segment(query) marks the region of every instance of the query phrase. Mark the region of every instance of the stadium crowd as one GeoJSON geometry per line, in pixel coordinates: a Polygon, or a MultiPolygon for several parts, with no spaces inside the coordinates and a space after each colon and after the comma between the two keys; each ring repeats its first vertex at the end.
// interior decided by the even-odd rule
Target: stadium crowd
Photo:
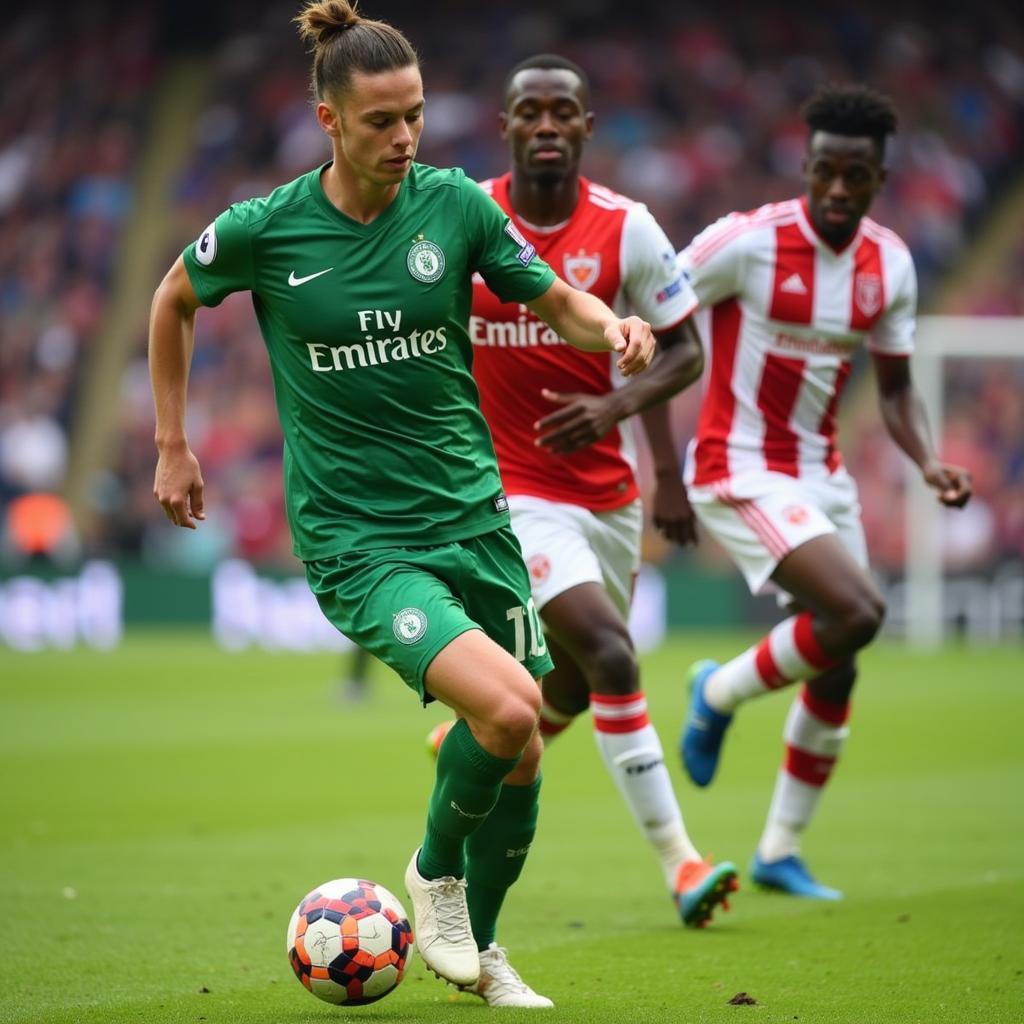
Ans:
{"type": "MultiPolygon", "coordinates": [[[[721,213],[795,195],[805,139],[799,103],[820,80],[858,78],[894,96],[902,118],[886,190],[872,215],[901,234],[915,254],[924,306],[934,305],[942,279],[962,254],[972,231],[1017,171],[1024,142],[1024,27],[1001,6],[902,5],[898,17],[881,1],[850,5],[820,18],[783,16],[784,4],[736,14],[730,6],[662,8],[640,0],[622,20],[609,4],[561,5],[557,15],[540,3],[478,7],[459,1],[443,19],[411,4],[386,12],[418,44],[430,95],[420,159],[486,177],[506,169],[496,118],[506,69],[530,51],[555,50],[578,61],[591,74],[598,127],[583,168],[587,175],[647,203],[679,247],[721,213]]],[[[153,16],[141,5],[83,22],[83,32],[42,36],[45,21],[25,12],[4,35],[0,77],[7,108],[0,131],[0,367],[0,503],[26,491],[58,489],[65,469],[77,378],[100,324],[117,256],[120,229],[131,210],[131,182],[146,135],[146,89],[161,69],[153,16]]],[[[208,479],[208,517],[199,539],[170,532],[152,496],[152,406],[140,323],[138,350],[122,381],[117,449],[99,496],[98,533],[85,539],[87,550],[206,563],[228,554],[285,563],[291,559],[281,491],[280,443],[266,358],[248,299],[235,296],[200,314],[190,388],[190,439],[208,479]]],[[[302,95],[307,59],[287,26],[296,4],[263,7],[225,5],[225,41],[214,53],[208,97],[173,196],[180,250],[230,201],[270,190],[324,159],[329,150],[302,95]]],[[[982,563],[1001,550],[1024,556],[1024,452],[1018,368],[989,366],[951,374],[945,449],[949,458],[975,468],[979,515],[988,515],[990,541],[964,556],[982,563]]],[[[872,411],[845,433],[845,451],[864,492],[865,522],[877,561],[895,568],[902,553],[902,531],[893,529],[891,490],[901,486],[903,466],[872,411]]],[[[1024,257],[1018,258],[968,304],[978,312],[1021,313],[1024,257]]],[[[692,431],[699,395],[694,389],[676,401],[673,414],[680,447],[692,431]]]]}
{"type": "Polygon", "coordinates": [[[154,17],[144,9],[95,11],[87,5],[68,9],[61,33],[54,33],[46,11],[27,9],[7,23],[0,42],[0,87],[5,101],[0,128],[0,508],[21,495],[58,490],[66,472],[71,424],[79,376],[102,323],[115,265],[119,237],[131,206],[132,181],[143,137],[146,90],[159,73],[160,55],[154,44],[154,17]]]}

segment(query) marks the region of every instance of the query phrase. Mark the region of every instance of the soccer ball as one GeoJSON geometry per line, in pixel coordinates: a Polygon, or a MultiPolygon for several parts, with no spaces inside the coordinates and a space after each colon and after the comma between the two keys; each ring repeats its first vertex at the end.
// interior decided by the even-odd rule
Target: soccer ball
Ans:
{"type": "Polygon", "coordinates": [[[362,1005],[374,1002],[391,992],[401,981],[413,953],[413,932],[406,913],[397,898],[383,886],[367,880],[344,878],[325,882],[304,897],[292,915],[287,934],[288,957],[297,978],[311,994],[332,1004],[362,1005]]]}

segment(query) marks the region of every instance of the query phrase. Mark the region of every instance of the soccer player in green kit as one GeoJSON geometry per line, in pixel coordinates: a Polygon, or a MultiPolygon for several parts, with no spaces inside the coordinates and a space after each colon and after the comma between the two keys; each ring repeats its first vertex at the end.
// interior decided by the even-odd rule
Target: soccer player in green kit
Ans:
{"type": "Polygon", "coordinates": [[[283,431],[286,498],[295,550],[324,613],[340,630],[395,669],[424,702],[438,698],[460,719],[440,748],[423,843],[405,872],[420,953],[434,973],[497,1006],[547,1007],[553,1004],[524,983],[494,941],[497,917],[507,890],[519,875],[535,829],[540,781],[539,677],[551,668],[473,381],[467,327],[474,271],[507,301],[524,302],[574,346],[617,353],[625,375],[645,369],[655,350],[649,325],[635,317],[620,320],[602,302],[559,281],[495,204],[458,169],[440,170],[412,162],[423,124],[423,89],[416,54],[402,34],[387,23],[363,19],[346,0],[313,0],[297,18],[301,35],[312,43],[316,117],[332,144],[333,160],[262,198],[236,204],[220,215],[176,261],[154,295],[150,328],[150,364],[156,410],[158,461],[153,492],[174,525],[194,529],[203,516],[203,479],[183,426],[197,307],[217,304],[231,292],[249,290],[268,351],[283,431]]]}

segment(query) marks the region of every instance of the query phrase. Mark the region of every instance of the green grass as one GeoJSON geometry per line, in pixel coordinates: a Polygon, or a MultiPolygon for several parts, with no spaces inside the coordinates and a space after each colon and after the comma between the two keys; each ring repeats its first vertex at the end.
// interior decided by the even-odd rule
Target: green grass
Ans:
{"type": "MultiPolygon", "coordinates": [[[[336,1009],[310,998],[293,978],[284,953],[284,930],[294,904],[314,883],[355,874],[379,880],[403,897],[402,870],[420,834],[432,774],[422,737],[443,710],[423,711],[393,676],[377,666],[371,702],[353,707],[336,699],[334,657],[219,653],[205,638],[183,635],[133,637],[114,655],[83,653],[21,656],[0,652],[0,1022],[180,1022],[477,1021],[496,1013],[425,975],[419,959],[394,995],[368,1008],[336,1009]]],[[[656,869],[599,762],[588,726],[580,722],[548,752],[540,833],[523,879],[508,901],[500,935],[526,979],[557,1002],[552,1022],[899,1022],[996,1024],[1024,1019],[1024,763],[1019,735],[1024,712],[1020,649],[954,649],[927,657],[882,644],[865,654],[851,741],[804,850],[818,875],[848,894],[841,905],[805,903],[744,888],[709,930],[695,933],[678,926],[656,869]],[[740,990],[754,996],[757,1006],[727,1005],[740,990]]],[[[729,656],[743,637],[676,638],[644,663],[645,681],[691,832],[701,848],[745,865],[759,834],[781,750],[779,734],[789,698],[773,696],[745,708],[732,732],[722,770],[712,790],[698,792],[683,779],[674,753],[685,665],[698,655],[729,656]]],[[[512,1022],[532,1015],[504,1010],[499,1019],[512,1022]]]]}

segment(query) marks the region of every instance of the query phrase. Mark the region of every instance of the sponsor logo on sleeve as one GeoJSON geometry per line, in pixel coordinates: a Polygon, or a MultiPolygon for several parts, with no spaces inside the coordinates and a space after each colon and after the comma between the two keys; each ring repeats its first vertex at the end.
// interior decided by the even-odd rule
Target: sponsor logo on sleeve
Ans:
{"type": "Polygon", "coordinates": [[[493,500],[495,511],[500,513],[508,511],[509,507],[508,500],[505,494],[502,492],[497,495],[493,500]]]}
{"type": "Polygon", "coordinates": [[[655,297],[658,304],[662,304],[680,294],[686,280],[685,274],[680,273],[677,277],[657,293],[655,297]]]}
{"type": "Polygon", "coordinates": [[[215,222],[211,222],[196,241],[194,248],[194,255],[197,262],[204,266],[209,266],[215,258],[217,250],[217,240],[215,226],[215,222]]]}
{"type": "Polygon", "coordinates": [[[512,221],[508,220],[505,225],[504,231],[520,249],[516,257],[524,267],[529,266],[536,254],[536,247],[529,243],[512,221]]]}

